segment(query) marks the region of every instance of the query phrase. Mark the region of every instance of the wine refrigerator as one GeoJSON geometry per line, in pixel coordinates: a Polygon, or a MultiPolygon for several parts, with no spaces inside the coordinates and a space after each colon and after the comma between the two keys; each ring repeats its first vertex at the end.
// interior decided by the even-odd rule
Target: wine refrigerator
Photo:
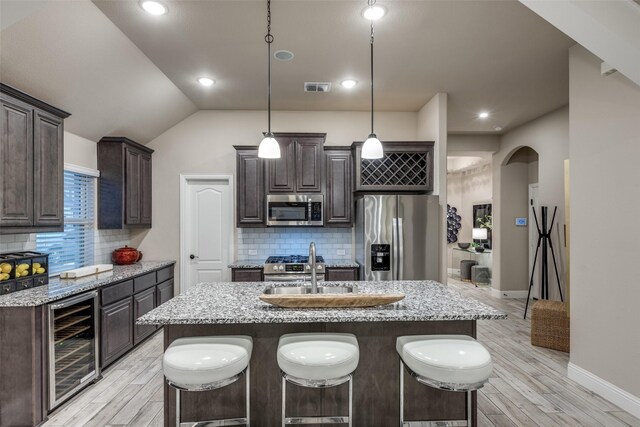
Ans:
{"type": "Polygon", "coordinates": [[[48,323],[49,351],[49,410],[53,409],[98,378],[100,373],[98,361],[99,346],[98,337],[98,293],[94,291],[49,304],[48,323]]]}

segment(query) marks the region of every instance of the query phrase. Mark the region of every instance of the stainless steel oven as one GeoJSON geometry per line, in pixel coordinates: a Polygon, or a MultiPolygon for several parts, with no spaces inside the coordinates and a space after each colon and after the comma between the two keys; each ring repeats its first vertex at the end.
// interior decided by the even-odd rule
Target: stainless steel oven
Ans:
{"type": "Polygon", "coordinates": [[[290,195],[270,194],[267,197],[267,226],[323,226],[323,212],[324,196],[321,194],[294,194],[290,195]]]}
{"type": "Polygon", "coordinates": [[[60,301],[49,304],[48,323],[49,353],[49,410],[53,409],[98,378],[100,372],[98,360],[98,294],[96,290],[60,301]]]}

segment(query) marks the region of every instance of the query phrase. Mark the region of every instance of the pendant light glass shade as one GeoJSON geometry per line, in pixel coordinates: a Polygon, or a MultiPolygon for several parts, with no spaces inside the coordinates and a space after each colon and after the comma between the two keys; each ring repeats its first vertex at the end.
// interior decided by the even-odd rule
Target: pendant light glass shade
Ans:
{"type": "Polygon", "coordinates": [[[258,158],[276,159],[281,157],[280,148],[278,143],[274,137],[273,133],[266,133],[259,145],[258,154],[258,158]]]}
{"type": "Polygon", "coordinates": [[[368,159],[378,159],[383,157],[383,149],[382,145],[380,141],[375,134],[370,134],[367,139],[363,144],[361,154],[361,158],[368,159]]]}

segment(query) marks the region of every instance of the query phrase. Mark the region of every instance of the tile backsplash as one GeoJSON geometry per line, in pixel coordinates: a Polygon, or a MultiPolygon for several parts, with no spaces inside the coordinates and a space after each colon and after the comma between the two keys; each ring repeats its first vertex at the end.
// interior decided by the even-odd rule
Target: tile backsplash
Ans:
{"type": "Polygon", "coordinates": [[[273,255],[308,255],[309,244],[312,240],[316,243],[317,253],[327,259],[340,260],[352,260],[352,228],[292,228],[263,228],[257,229],[242,228],[238,229],[236,250],[237,260],[243,260],[254,259],[261,260],[273,255]]]}
{"type": "MultiPolygon", "coordinates": [[[[130,244],[130,230],[94,230],[94,263],[98,264],[105,263],[111,263],[111,252],[115,249],[130,244]]],[[[8,252],[36,250],[36,234],[30,234],[0,235],[0,253],[8,252]]]]}
{"type": "Polygon", "coordinates": [[[111,263],[111,254],[113,250],[123,246],[131,244],[130,232],[127,228],[123,230],[95,230],[94,239],[94,255],[95,263],[98,264],[111,263]]]}

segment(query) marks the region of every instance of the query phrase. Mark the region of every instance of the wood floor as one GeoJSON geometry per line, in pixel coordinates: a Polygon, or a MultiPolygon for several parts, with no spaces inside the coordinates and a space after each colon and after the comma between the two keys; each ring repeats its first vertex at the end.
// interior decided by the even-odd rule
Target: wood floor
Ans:
{"type": "MultiPolygon", "coordinates": [[[[479,413],[479,426],[495,427],[512,426],[568,426],[640,427],[640,420],[580,386],[567,378],[568,354],[531,346],[529,342],[530,321],[522,319],[525,300],[502,300],[491,297],[488,288],[480,288],[450,279],[450,285],[463,294],[472,296],[508,313],[509,319],[502,321],[478,321],[478,339],[489,348],[495,363],[493,377],[478,395],[479,413]]],[[[104,372],[102,380],[89,388],[52,414],[44,426],[67,426],[71,427],[92,426],[163,426],[163,378],[161,370],[162,336],[161,331],[151,338],[138,349],[117,362],[104,372]]],[[[370,427],[394,427],[390,426],[365,426],[370,427]]]]}

